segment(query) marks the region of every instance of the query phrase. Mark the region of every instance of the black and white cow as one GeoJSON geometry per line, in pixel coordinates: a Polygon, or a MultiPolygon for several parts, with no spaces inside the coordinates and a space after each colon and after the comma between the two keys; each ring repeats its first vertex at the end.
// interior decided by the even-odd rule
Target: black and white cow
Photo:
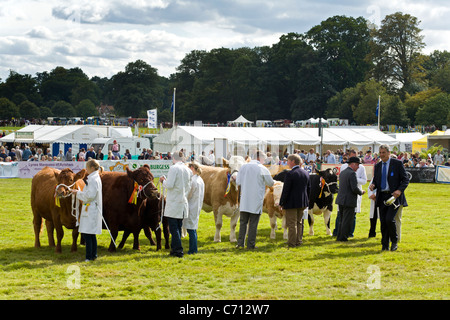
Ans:
{"type": "Polygon", "coordinates": [[[333,208],[333,201],[334,203],[333,195],[338,192],[337,175],[337,169],[333,168],[320,171],[316,174],[310,174],[311,188],[311,192],[309,201],[308,220],[310,228],[309,235],[314,235],[313,225],[314,227],[314,215],[319,215],[323,214],[327,235],[332,235],[330,228],[330,219],[333,208]]]}
{"type": "MultiPolygon", "coordinates": [[[[308,221],[310,228],[309,235],[314,235],[313,224],[314,226],[314,215],[319,215],[323,214],[327,235],[332,235],[330,228],[330,219],[333,208],[333,195],[338,192],[337,175],[337,170],[335,169],[328,169],[320,171],[316,173],[310,174],[311,188],[308,211],[308,221]]],[[[274,180],[283,181],[286,173],[289,169],[286,169],[274,176],[274,180]]]]}

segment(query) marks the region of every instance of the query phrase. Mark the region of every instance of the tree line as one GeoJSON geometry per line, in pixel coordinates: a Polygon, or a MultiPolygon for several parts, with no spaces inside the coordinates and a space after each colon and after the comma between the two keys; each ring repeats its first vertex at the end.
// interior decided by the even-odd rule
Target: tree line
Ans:
{"type": "Polygon", "coordinates": [[[171,121],[172,115],[170,110],[173,90],[176,86],[176,122],[191,122],[198,120],[214,123],[232,120],[241,114],[251,121],[284,119],[301,120],[317,117],[348,119],[352,123],[365,125],[377,123],[376,108],[379,97],[381,104],[381,124],[450,126],[450,51],[436,51],[427,55],[422,52],[425,46],[417,17],[398,12],[386,16],[377,27],[362,17],[332,16],[304,33],[289,33],[281,36],[278,42],[272,45],[252,48],[217,48],[209,51],[194,50],[186,54],[174,73],[167,78],[158,75],[157,70],[143,60],[131,62],[121,71],[109,78],[89,77],[79,68],[68,69],[60,67],[31,76],[11,71],[7,79],[0,83],[0,119],[22,118],[71,117],[75,116],[86,117],[96,115],[99,103],[114,105],[116,116],[146,117],[146,110],[157,108],[159,121],[171,121]]]}

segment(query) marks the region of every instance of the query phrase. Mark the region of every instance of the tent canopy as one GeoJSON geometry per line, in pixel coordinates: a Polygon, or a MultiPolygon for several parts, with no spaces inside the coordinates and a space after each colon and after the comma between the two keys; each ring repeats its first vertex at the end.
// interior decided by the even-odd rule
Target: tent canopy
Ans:
{"type": "MultiPolygon", "coordinates": [[[[214,149],[214,138],[228,139],[228,144],[231,148],[236,145],[255,146],[264,147],[269,145],[276,146],[287,146],[293,150],[294,145],[302,145],[319,146],[321,141],[317,128],[294,128],[230,127],[202,127],[180,126],[171,129],[160,135],[153,140],[155,150],[163,152],[178,150],[182,148],[189,152],[194,151],[199,155],[203,150],[206,153],[214,149]]],[[[370,128],[366,129],[336,128],[323,128],[323,144],[337,146],[344,148],[355,145],[360,147],[365,146],[370,146],[377,152],[379,145],[386,144],[391,146],[398,145],[399,141],[375,129],[370,128]]]]}
{"type": "Polygon", "coordinates": [[[248,120],[244,117],[241,114],[238,118],[233,121],[229,121],[232,123],[253,123],[253,122],[248,120]]]}
{"type": "Polygon", "coordinates": [[[80,143],[88,143],[94,139],[104,137],[111,135],[115,137],[126,137],[131,136],[131,128],[109,127],[111,128],[101,126],[81,125],[68,125],[64,126],[52,125],[29,125],[14,132],[0,139],[0,142],[23,143],[71,143],[75,144],[80,143]]]}

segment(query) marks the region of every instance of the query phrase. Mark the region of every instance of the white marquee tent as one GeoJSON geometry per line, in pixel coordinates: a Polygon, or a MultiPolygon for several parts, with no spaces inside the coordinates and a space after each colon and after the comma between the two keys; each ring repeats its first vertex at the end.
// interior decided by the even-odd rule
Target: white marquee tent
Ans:
{"type": "MultiPolygon", "coordinates": [[[[160,135],[153,140],[154,146],[154,150],[162,152],[172,152],[176,150],[184,149],[188,152],[194,151],[198,155],[202,154],[203,150],[207,155],[210,150],[214,150],[214,139],[227,139],[229,153],[233,153],[238,146],[244,148],[246,152],[251,146],[265,150],[269,145],[273,151],[278,147],[283,150],[287,149],[288,152],[292,152],[294,148],[309,147],[314,147],[318,152],[321,141],[317,128],[284,128],[240,127],[202,127],[180,126],[171,129],[160,135]]],[[[398,140],[387,135],[373,128],[342,128],[324,128],[323,141],[324,151],[327,146],[346,149],[350,147],[357,147],[359,150],[366,146],[377,152],[380,145],[384,144],[395,146],[399,144],[398,140]]]]}
{"type": "Polygon", "coordinates": [[[132,137],[131,127],[112,127],[104,126],[82,125],[68,125],[64,126],[46,125],[29,125],[14,132],[0,139],[0,142],[35,144],[47,144],[51,147],[53,155],[57,155],[60,149],[67,153],[68,148],[72,148],[73,152],[77,152],[81,148],[86,148],[94,139],[106,137],[132,137]]]}
{"type": "Polygon", "coordinates": [[[399,142],[399,151],[404,152],[412,152],[412,142],[421,139],[424,135],[421,133],[417,132],[413,132],[411,133],[399,133],[387,134],[390,136],[398,140],[399,142]]]}

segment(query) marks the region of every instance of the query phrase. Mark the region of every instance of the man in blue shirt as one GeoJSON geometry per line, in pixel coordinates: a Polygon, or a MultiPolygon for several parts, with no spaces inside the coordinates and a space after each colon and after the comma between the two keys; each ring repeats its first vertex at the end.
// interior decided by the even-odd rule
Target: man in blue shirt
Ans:
{"type": "Polygon", "coordinates": [[[381,161],[375,165],[373,181],[369,188],[372,191],[377,190],[376,197],[376,205],[379,209],[382,238],[382,250],[389,250],[389,244],[391,241],[391,251],[396,251],[398,247],[398,237],[395,218],[399,206],[407,207],[407,204],[404,192],[410,182],[405,169],[401,161],[390,157],[390,151],[388,145],[382,145],[379,149],[379,153],[381,161]],[[396,199],[393,205],[386,204],[386,201],[393,196],[396,199]]]}

